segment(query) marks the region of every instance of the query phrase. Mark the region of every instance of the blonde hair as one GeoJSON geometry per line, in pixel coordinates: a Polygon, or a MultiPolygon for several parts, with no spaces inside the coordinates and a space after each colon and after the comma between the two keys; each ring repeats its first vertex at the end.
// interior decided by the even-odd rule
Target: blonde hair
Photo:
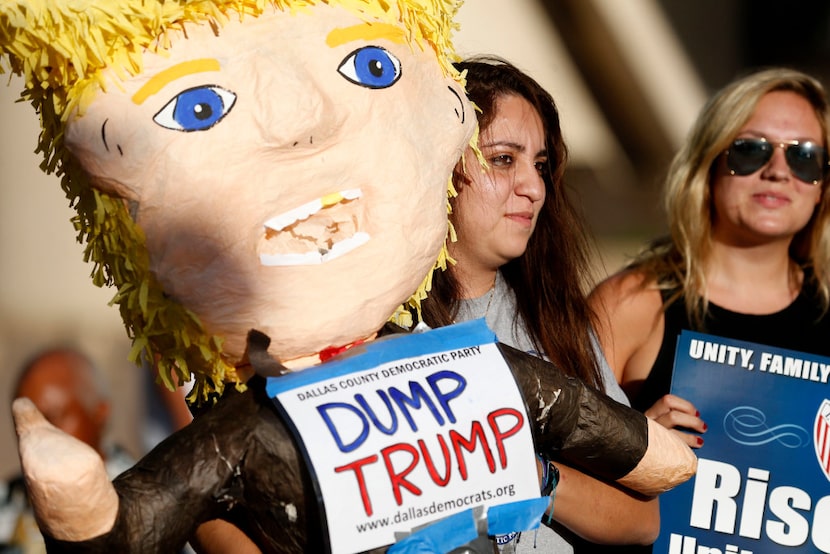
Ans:
{"type": "MultiPolygon", "coordinates": [[[[676,155],[670,167],[663,191],[663,200],[669,223],[670,237],[657,242],[632,264],[643,269],[653,277],[662,289],[678,289],[677,295],[685,295],[686,310],[693,322],[702,324],[708,305],[705,269],[711,255],[711,177],[719,156],[727,149],[745,123],[750,119],[762,97],[773,91],[791,91],[803,97],[812,105],[822,130],[822,141],[826,148],[830,142],[828,132],[828,117],[830,110],[824,89],[818,81],[807,74],[787,68],[768,68],[745,76],[729,84],[714,95],[702,109],[682,148],[676,155]]],[[[828,287],[828,272],[830,266],[830,203],[826,190],[828,179],[827,175],[819,185],[823,190],[820,202],[807,225],[796,234],[790,246],[790,257],[804,269],[813,281],[823,311],[827,310],[830,299],[828,287]]]]}
{"type": "MultiPolygon", "coordinates": [[[[452,64],[456,57],[450,40],[460,0],[222,0],[91,0],[83,2],[84,10],[77,10],[77,0],[3,0],[0,4],[0,74],[4,64],[26,82],[21,96],[32,104],[39,115],[42,128],[37,151],[43,154],[42,170],[60,175],[62,188],[78,214],[72,219],[80,242],[86,243],[85,260],[93,263],[92,278],[96,286],[112,285],[118,289],[111,303],[117,304],[133,347],[129,357],[137,362],[144,358],[155,361],[160,379],[171,389],[194,376],[195,384],[188,399],[199,402],[223,390],[225,381],[241,385],[234,367],[223,358],[221,337],[206,334],[196,314],[166,297],[149,269],[149,258],[141,229],[133,222],[123,201],[92,188],[82,168],[64,146],[64,128],[71,114],[84,109],[98,93],[115,84],[105,80],[104,70],[118,78],[141,74],[143,52],[162,52],[170,46],[170,32],[184,30],[185,24],[209,25],[216,31],[233,16],[258,17],[269,7],[294,13],[317,4],[335,4],[368,21],[378,20],[402,26],[411,45],[432,50],[445,73],[464,83],[452,64]]],[[[418,305],[430,287],[430,273],[407,304],[418,305]]],[[[442,250],[435,267],[446,267],[446,250],[442,250]]]]}

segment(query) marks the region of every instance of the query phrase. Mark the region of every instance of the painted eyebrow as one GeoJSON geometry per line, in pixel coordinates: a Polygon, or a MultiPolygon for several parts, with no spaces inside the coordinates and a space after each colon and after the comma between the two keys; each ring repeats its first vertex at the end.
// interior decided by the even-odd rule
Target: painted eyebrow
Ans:
{"type": "Polygon", "coordinates": [[[183,62],[170,67],[156,74],[132,96],[132,100],[135,104],[140,105],[150,97],[158,92],[165,86],[172,81],[187,75],[203,72],[215,71],[219,71],[221,68],[218,60],[211,58],[204,58],[183,62]]]}
{"type": "Polygon", "coordinates": [[[364,23],[347,27],[333,29],[327,36],[326,43],[329,47],[335,47],[357,40],[371,40],[380,38],[389,40],[402,45],[405,41],[405,35],[403,29],[395,25],[383,23],[364,23]]]}

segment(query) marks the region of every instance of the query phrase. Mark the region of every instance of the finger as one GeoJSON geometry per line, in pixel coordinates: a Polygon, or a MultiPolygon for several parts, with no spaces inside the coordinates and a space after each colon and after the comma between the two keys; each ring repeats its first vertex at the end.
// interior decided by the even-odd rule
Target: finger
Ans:
{"type": "Polygon", "coordinates": [[[709,426],[699,417],[681,412],[677,411],[673,411],[660,417],[655,421],[668,428],[683,428],[696,431],[698,433],[705,433],[709,426]]]}
{"type": "Polygon", "coordinates": [[[672,411],[678,411],[693,415],[699,415],[697,410],[692,403],[678,396],[667,394],[658,399],[651,407],[644,412],[646,416],[651,418],[656,419],[672,411]]]}
{"type": "Polygon", "coordinates": [[[675,395],[668,394],[661,398],[663,403],[669,410],[682,412],[687,414],[700,415],[694,404],[685,399],[675,395]]]}
{"type": "Polygon", "coordinates": [[[684,432],[674,429],[671,431],[678,436],[691,448],[696,449],[702,447],[704,443],[704,439],[698,436],[691,433],[684,432]]]}
{"type": "Polygon", "coordinates": [[[652,419],[656,420],[665,415],[671,412],[671,408],[666,402],[664,396],[655,402],[652,406],[645,410],[644,415],[652,419]]]}

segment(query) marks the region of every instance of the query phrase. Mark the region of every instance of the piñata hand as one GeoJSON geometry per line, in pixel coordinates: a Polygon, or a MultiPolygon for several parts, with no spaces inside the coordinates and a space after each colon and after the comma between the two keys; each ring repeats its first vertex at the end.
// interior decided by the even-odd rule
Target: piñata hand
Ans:
{"type": "Polygon", "coordinates": [[[12,407],[21,465],[35,516],[43,533],[57,539],[69,541],[85,540],[108,532],[115,522],[118,510],[118,497],[107,475],[103,461],[97,452],[88,445],[58,429],[48,422],[28,398],[18,398],[13,402],[12,407]]]}

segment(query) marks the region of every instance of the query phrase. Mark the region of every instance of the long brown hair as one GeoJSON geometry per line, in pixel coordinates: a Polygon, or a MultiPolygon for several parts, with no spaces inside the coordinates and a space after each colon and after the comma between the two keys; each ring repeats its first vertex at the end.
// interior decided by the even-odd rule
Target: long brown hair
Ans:
{"type": "MultiPolygon", "coordinates": [[[[497,99],[506,95],[518,95],[525,99],[536,109],[544,125],[548,161],[543,172],[546,194],[535,228],[524,254],[502,266],[500,270],[505,280],[516,295],[517,307],[514,326],[521,320],[525,323],[535,348],[544,354],[565,373],[582,379],[596,388],[602,388],[602,379],[590,339],[593,315],[585,299],[586,282],[591,271],[590,256],[591,246],[583,219],[571,203],[563,179],[568,153],[561,131],[558,111],[552,97],[533,79],[508,62],[494,57],[479,57],[456,63],[456,69],[466,73],[466,87],[468,98],[480,109],[479,118],[480,132],[487,128],[495,115],[497,99]]],[[[433,328],[453,323],[460,305],[461,287],[451,265],[448,270],[436,272],[429,297],[422,304],[422,320],[433,328]]],[[[452,177],[459,184],[464,177],[460,165],[452,177]]]]}

